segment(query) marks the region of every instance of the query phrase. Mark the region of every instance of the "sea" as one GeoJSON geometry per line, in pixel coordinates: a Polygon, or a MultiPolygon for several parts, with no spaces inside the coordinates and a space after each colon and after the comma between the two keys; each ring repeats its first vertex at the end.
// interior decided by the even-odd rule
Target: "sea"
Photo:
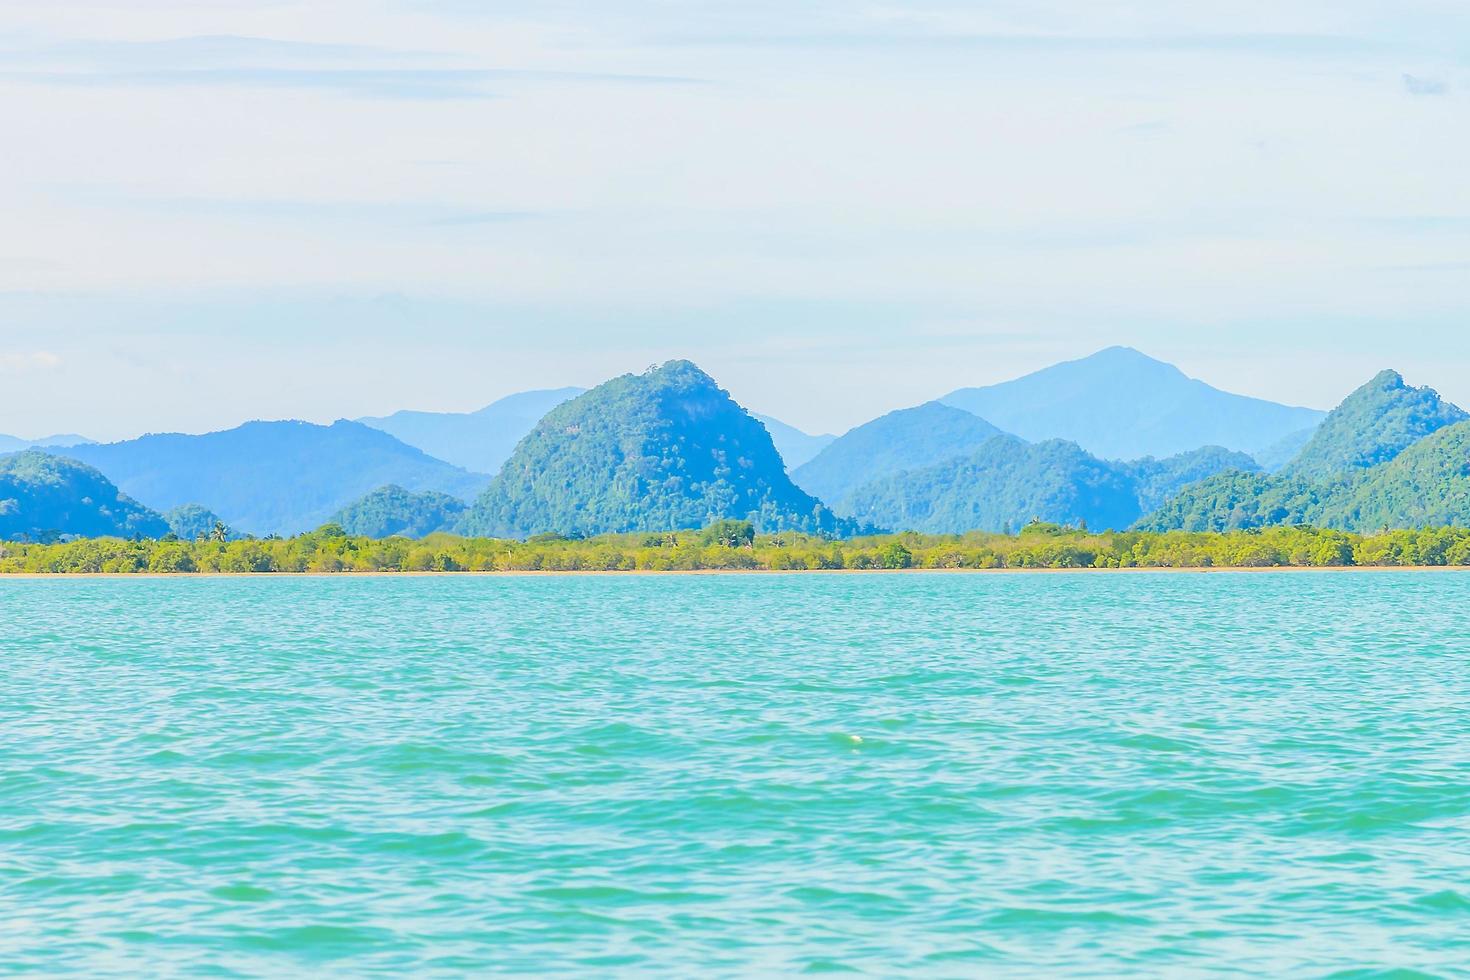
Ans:
{"type": "Polygon", "coordinates": [[[1451,572],[952,574],[947,573],[0,579],[0,972],[58,976],[783,976],[834,971],[889,976],[1450,976],[1470,973],[1470,575],[1451,572]]]}

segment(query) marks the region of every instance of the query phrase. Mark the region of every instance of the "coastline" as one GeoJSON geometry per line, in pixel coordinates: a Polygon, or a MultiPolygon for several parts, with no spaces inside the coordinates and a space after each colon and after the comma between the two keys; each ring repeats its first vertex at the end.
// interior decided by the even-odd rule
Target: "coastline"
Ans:
{"type": "Polygon", "coordinates": [[[764,576],[1003,575],[1176,575],[1348,573],[1470,573],[1470,565],[1357,565],[1351,566],[1226,566],[1098,568],[1088,567],[1054,568],[920,568],[898,569],[791,569],[573,570],[417,571],[265,572],[181,572],[175,573],[77,572],[48,573],[26,572],[0,573],[0,580],[75,580],[106,579],[149,580],[318,578],[322,579],[604,577],[764,576]]]}

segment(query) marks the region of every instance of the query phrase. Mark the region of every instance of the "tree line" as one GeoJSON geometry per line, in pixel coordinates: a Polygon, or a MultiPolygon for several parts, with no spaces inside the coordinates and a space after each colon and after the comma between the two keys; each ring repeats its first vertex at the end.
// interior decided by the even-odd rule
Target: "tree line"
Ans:
{"type": "Polygon", "coordinates": [[[978,532],[956,535],[904,533],[837,540],[798,533],[758,534],[747,521],[719,521],[701,530],[572,538],[549,533],[521,540],[433,535],[417,540],[402,537],[372,538],[348,535],[336,524],[289,538],[231,539],[221,532],[191,540],[94,538],[48,543],[0,543],[0,574],[277,573],[780,570],[1345,567],[1350,566],[1470,566],[1470,528],[1438,528],[1386,531],[1366,535],[1302,526],[1226,532],[1095,532],[1038,522],[1013,535],[978,532]]]}

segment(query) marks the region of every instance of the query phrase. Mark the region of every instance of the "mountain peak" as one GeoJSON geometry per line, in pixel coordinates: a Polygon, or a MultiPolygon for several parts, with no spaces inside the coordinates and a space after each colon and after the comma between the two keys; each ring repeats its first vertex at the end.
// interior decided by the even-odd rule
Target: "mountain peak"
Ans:
{"type": "Polygon", "coordinates": [[[1326,414],[1222,391],[1184,374],[1179,368],[1129,347],[1111,346],[1079,359],[1063,362],[1002,384],[957,390],[941,399],[944,403],[972,412],[1004,430],[1032,441],[1065,438],[1106,459],[1128,459],[1149,456],[1164,458],[1209,444],[1247,453],[1276,442],[1288,434],[1315,425],[1326,414]]]}
{"type": "Polygon", "coordinates": [[[1462,409],[1442,399],[1433,388],[1408,386],[1397,371],[1383,370],[1351,393],[1332,411],[1298,455],[1282,471],[1287,476],[1320,481],[1367,468],[1392,460],[1409,446],[1444,427],[1470,418],[1462,409]]]}
{"type": "Polygon", "coordinates": [[[516,537],[548,531],[585,534],[694,528],[725,518],[747,519],[764,528],[833,532],[846,529],[823,505],[793,485],[764,425],[739,406],[711,377],[688,360],[672,360],[641,373],[618,376],[549,412],[522,441],[469,513],[466,524],[473,533],[516,537]]]}

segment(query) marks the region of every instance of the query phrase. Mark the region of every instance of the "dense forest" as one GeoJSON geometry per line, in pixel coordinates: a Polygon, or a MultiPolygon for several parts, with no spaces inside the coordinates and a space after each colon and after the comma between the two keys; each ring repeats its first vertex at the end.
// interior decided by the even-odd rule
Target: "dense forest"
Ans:
{"type": "Polygon", "coordinates": [[[575,534],[698,527],[722,517],[749,519],[763,530],[800,530],[839,535],[852,532],[853,524],[838,519],[825,505],[793,484],[766,428],[736,403],[710,377],[689,361],[672,361],[638,375],[623,375],[552,409],[521,442],[461,523],[468,533],[509,537],[551,532],[575,534]]]}
{"type": "Polygon", "coordinates": [[[0,539],[35,538],[46,536],[51,529],[64,528],[77,535],[161,536],[170,532],[164,518],[122,492],[93,467],[34,449],[0,457],[0,539]]]}
{"type": "Polygon", "coordinates": [[[1384,371],[1351,394],[1330,414],[1294,460],[1275,475],[1239,472],[1222,473],[1185,486],[1137,525],[1143,530],[1222,531],[1301,523],[1355,531],[1470,523],[1470,416],[1429,389],[1408,387],[1396,372],[1384,371]]]}
{"type": "Polygon", "coordinates": [[[550,534],[515,540],[432,535],[424,539],[352,537],[335,524],[289,539],[225,540],[223,535],[192,540],[92,538],[58,544],[0,544],[0,573],[334,573],[421,572],[786,570],[1228,568],[1470,565],[1470,529],[1401,530],[1366,536],[1308,527],[1276,527],[1254,532],[1210,533],[1090,532],[1051,524],[1032,524],[1017,534],[922,535],[917,533],[832,539],[793,532],[758,534],[750,522],[725,520],[696,531],[618,534],[576,540],[550,534]]]}
{"type": "Polygon", "coordinates": [[[1225,471],[1253,471],[1257,466],[1248,455],[1209,446],[1162,460],[1148,458],[1122,463],[1099,459],[1072,442],[1054,439],[1032,444],[1011,436],[996,436],[974,451],[932,466],[907,471],[862,485],[834,507],[838,512],[876,527],[910,529],[932,533],[957,533],[969,530],[1005,531],[1035,520],[1105,529],[1126,529],[1187,485],[1225,471]]]}

